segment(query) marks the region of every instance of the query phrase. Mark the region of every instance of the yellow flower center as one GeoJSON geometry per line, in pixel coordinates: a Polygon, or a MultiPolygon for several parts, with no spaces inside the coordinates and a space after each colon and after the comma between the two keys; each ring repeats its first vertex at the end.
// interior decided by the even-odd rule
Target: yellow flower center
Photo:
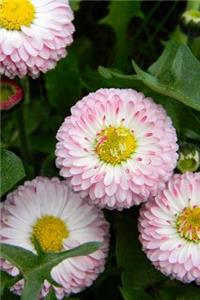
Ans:
{"type": "Polygon", "coordinates": [[[186,240],[191,241],[196,243],[200,243],[200,207],[198,207],[188,208],[190,207],[186,208],[178,215],[176,223],[178,233],[179,233],[181,237],[185,238],[186,240]]]}
{"type": "Polygon", "coordinates": [[[35,15],[35,9],[31,1],[32,0],[0,0],[0,27],[2,27],[9,30],[21,30],[21,25],[28,26],[32,23],[35,15]]]}
{"type": "Polygon", "coordinates": [[[95,150],[101,160],[109,164],[114,165],[120,164],[120,163],[129,159],[134,152],[136,148],[136,140],[133,133],[130,130],[123,127],[119,127],[115,128],[110,126],[102,130],[97,136],[96,145],[95,150]]]}
{"type": "Polygon", "coordinates": [[[59,218],[52,216],[47,215],[37,220],[36,224],[33,227],[32,236],[35,236],[36,238],[40,243],[44,251],[49,252],[56,252],[60,251],[63,247],[62,243],[64,238],[65,239],[69,236],[69,232],[64,222],[59,218]]]}

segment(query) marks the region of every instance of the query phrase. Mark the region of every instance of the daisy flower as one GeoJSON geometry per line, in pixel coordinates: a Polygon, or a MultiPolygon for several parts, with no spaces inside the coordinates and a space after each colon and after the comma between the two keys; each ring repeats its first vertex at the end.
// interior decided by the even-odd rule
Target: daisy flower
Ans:
{"type": "Polygon", "coordinates": [[[200,196],[200,173],[189,173],[189,172],[182,175],[177,174],[173,176],[164,190],[151,201],[145,203],[141,210],[139,221],[140,240],[143,246],[143,249],[156,268],[166,275],[179,280],[185,283],[189,283],[195,280],[197,284],[200,284],[200,196]]]}
{"type": "MultiPolygon", "coordinates": [[[[57,252],[70,249],[87,242],[96,241],[102,242],[102,247],[97,251],[86,256],[69,258],[52,269],[51,274],[52,278],[63,287],[53,287],[57,298],[61,299],[66,295],[79,292],[86,287],[91,285],[100,272],[104,271],[105,260],[108,250],[109,227],[104,218],[103,214],[98,208],[90,206],[81,199],[78,194],[74,194],[64,183],[55,178],[51,180],[43,177],[37,177],[35,180],[26,182],[15,191],[9,194],[4,202],[1,217],[2,224],[0,233],[1,237],[1,242],[22,247],[32,252],[36,253],[33,243],[33,235],[38,239],[44,251],[49,252],[57,252]]],[[[1,259],[1,267],[15,277],[19,272],[18,269],[7,261],[1,259]]],[[[46,280],[40,294],[41,299],[48,294],[51,284],[46,280]]],[[[21,279],[12,289],[15,293],[21,294],[24,283],[21,279]]]]}
{"type": "Polygon", "coordinates": [[[165,110],[159,105],[155,104],[151,98],[146,98],[143,94],[131,89],[101,89],[93,93],[91,93],[76,104],[71,111],[72,115],[66,118],[58,131],[57,136],[58,142],[56,148],[56,163],[60,170],[60,175],[68,179],[70,185],[74,191],[79,191],[82,197],[87,198],[90,203],[99,205],[100,207],[115,208],[119,210],[139,204],[148,199],[151,194],[155,194],[171,176],[177,160],[177,139],[175,130],[170,119],[166,114],[165,110]]]}
{"type": "Polygon", "coordinates": [[[8,110],[12,108],[15,105],[22,100],[23,96],[23,91],[22,89],[15,81],[7,79],[0,79],[0,89],[1,87],[0,96],[0,110],[8,110]]]}
{"type": "Polygon", "coordinates": [[[53,68],[54,68],[58,60],[66,56],[67,53],[65,48],[72,43],[73,40],[72,35],[74,31],[74,27],[72,23],[73,17],[73,13],[69,5],[67,0],[0,0],[0,73],[10,78],[16,76],[23,77],[28,74],[35,79],[42,71],[44,73],[53,68]]]}

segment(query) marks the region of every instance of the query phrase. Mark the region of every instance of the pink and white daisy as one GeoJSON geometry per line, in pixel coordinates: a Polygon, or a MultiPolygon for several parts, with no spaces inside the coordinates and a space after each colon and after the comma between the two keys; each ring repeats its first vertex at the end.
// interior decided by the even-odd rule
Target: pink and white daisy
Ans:
{"type": "Polygon", "coordinates": [[[139,221],[140,240],[146,253],[148,258],[152,261],[153,265],[164,274],[181,281],[187,283],[194,281],[198,284],[200,284],[200,196],[200,173],[186,173],[182,175],[177,174],[173,176],[164,190],[151,201],[145,203],[141,210],[139,221]]]}
{"type": "Polygon", "coordinates": [[[21,87],[13,80],[5,79],[0,79],[0,86],[1,90],[0,95],[0,110],[8,110],[12,108],[15,105],[22,100],[23,96],[23,91],[21,87]]]}
{"type": "MultiPolygon", "coordinates": [[[[57,252],[70,249],[87,242],[94,241],[98,241],[102,242],[102,247],[97,251],[86,256],[71,258],[64,261],[52,269],[51,274],[52,278],[62,286],[61,288],[53,287],[57,298],[61,299],[66,295],[79,292],[86,287],[90,286],[100,273],[104,270],[105,260],[108,250],[109,228],[108,224],[105,220],[103,214],[98,208],[90,206],[81,199],[78,194],[73,193],[64,182],[62,182],[55,178],[50,180],[42,177],[37,177],[35,180],[26,182],[15,191],[9,194],[3,205],[1,216],[2,225],[0,230],[1,242],[22,247],[35,253],[36,252],[32,241],[33,234],[38,239],[43,249],[48,252],[53,251],[57,252]]],[[[15,277],[19,272],[18,269],[5,260],[1,260],[1,267],[15,277]]],[[[45,280],[40,296],[42,298],[48,294],[51,284],[45,280]]],[[[16,293],[21,294],[24,283],[22,279],[11,289],[16,293]]]]}
{"type": "Polygon", "coordinates": [[[131,89],[101,89],[93,93],[91,93],[76,104],[71,111],[72,115],[65,118],[64,122],[57,133],[58,142],[56,148],[56,163],[60,169],[60,175],[69,179],[69,183],[73,190],[78,192],[92,204],[96,204],[101,207],[114,208],[121,210],[139,204],[148,199],[150,195],[155,194],[171,176],[177,160],[177,139],[175,130],[170,119],[166,114],[165,110],[159,105],[155,104],[151,98],[146,98],[143,94],[131,89]]]}
{"type": "Polygon", "coordinates": [[[28,74],[35,79],[42,71],[44,73],[56,66],[57,61],[66,56],[66,46],[69,46],[73,40],[72,35],[74,31],[74,27],[72,23],[73,17],[73,13],[69,5],[67,0],[1,0],[0,11],[0,74],[12,78],[16,76],[23,77],[28,74]]]}

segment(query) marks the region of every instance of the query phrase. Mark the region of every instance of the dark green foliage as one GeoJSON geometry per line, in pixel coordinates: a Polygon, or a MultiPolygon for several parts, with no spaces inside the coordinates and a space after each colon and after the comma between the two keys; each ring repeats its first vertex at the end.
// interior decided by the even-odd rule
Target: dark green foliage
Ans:
{"type": "Polygon", "coordinates": [[[24,168],[21,159],[18,157],[13,153],[4,149],[1,149],[1,174],[2,178],[1,183],[1,196],[5,194],[7,192],[19,181],[25,176],[24,168]]]}
{"type": "Polygon", "coordinates": [[[148,70],[148,72],[144,72],[133,62],[134,68],[137,74],[137,78],[143,81],[144,84],[151,89],[163,95],[173,98],[198,111],[200,111],[200,86],[199,82],[200,78],[200,62],[194,57],[192,53],[186,45],[181,45],[171,42],[166,45],[166,48],[160,57],[148,70]]]}
{"type": "Polygon", "coordinates": [[[117,231],[117,236],[116,253],[118,266],[122,271],[122,286],[121,290],[122,294],[126,300],[139,299],[143,298],[148,300],[152,299],[151,295],[146,291],[149,289],[151,290],[154,286],[154,285],[158,284],[165,279],[163,275],[157,271],[155,269],[151,263],[146,257],[142,250],[141,245],[138,239],[137,218],[123,216],[120,220],[118,224],[117,231]]]}
{"type": "MultiPolygon", "coordinates": [[[[86,243],[73,249],[65,251],[58,253],[44,253],[40,246],[39,242],[35,241],[35,247],[37,251],[38,255],[36,255],[29,251],[19,247],[1,244],[1,257],[9,261],[19,269],[21,275],[25,280],[25,286],[21,298],[23,300],[37,300],[40,291],[43,283],[46,278],[50,282],[56,286],[59,286],[51,277],[50,273],[53,267],[57,265],[65,259],[72,257],[86,255],[95,251],[101,246],[101,243],[95,242],[86,243]]],[[[1,278],[2,282],[1,283],[2,288],[8,286],[12,286],[11,281],[16,282],[20,279],[17,275],[17,280],[13,279],[12,280],[10,276],[6,276],[3,271],[1,278]]]]}

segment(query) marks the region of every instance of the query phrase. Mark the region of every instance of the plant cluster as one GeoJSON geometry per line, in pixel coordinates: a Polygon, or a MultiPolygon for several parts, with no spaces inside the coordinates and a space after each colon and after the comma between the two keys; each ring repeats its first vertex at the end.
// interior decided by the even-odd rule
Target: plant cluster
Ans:
{"type": "Polygon", "coordinates": [[[2,198],[0,239],[1,243],[1,295],[3,300],[13,299],[32,300],[42,299],[97,300],[104,299],[123,300],[199,300],[200,289],[200,90],[200,1],[119,1],[41,0],[0,0],[0,7],[0,105],[2,124],[1,153],[1,194],[2,198]]]}

